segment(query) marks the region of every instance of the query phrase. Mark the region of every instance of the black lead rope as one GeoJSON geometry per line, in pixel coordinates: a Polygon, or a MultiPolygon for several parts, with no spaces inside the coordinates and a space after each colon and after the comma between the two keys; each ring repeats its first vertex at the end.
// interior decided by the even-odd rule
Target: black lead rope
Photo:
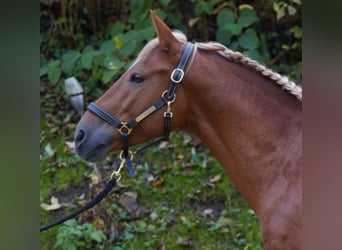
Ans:
{"type": "Polygon", "coordinates": [[[86,205],[70,214],[55,222],[46,226],[42,227],[40,227],[40,232],[43,232],[51,228],[61,224],[66,221],[75,217],[85,211],[91,208],[103,200],[109,192],[110,192],[117,182],[117,180],[116,178],[112,178],[106,185],[102,191],[92,200],[86,204],[86,205]]]}

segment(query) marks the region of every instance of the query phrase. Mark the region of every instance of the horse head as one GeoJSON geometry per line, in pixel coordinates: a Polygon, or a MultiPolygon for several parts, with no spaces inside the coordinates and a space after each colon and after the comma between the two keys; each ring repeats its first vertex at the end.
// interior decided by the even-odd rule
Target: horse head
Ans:
{"type": "MultiPolygon", "coordinates": [[[[95,101],[95,105],[118,118],[121,121],[128,121],[140,114],[164,93],[170,82],[170,77],[180,58],[187,38],[181,33],[173,32],[152,10],[151,13],[157,37],[146,44],[133,64],[99,99],[95,101]]],[[[75,145],[77,154],[86,160],[93,162],[103,160],[108,153],[120,149],[122,143],[120,131],[88,110],[82,117],[77,126],[75,136],[75,145]]],[[[145,120],[137,125],[130,134],[129,139],[129,144],[134,145],[163,135],[163,113],[167,110],[163,108],[153,113],[145,120]]],[[[180,87],[177,91],[177,100],[172,106],[172,110],[175,114],[171,125],[172,129],[180,127],[184,120],[186,109],[186,101],[183,91],[180,87]]]]}

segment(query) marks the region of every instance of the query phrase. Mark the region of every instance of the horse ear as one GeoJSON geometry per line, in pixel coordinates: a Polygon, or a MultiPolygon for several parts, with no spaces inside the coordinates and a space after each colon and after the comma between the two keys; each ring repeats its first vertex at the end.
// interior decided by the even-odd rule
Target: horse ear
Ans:
{"type": "Polygon", "coordinates": [[[160,44],[165,51],[170,51],[177,46],[178,42],[177,38],[173,35],[171,30],[158,16],[155,12],[156,11],[151,10],[150,12],[152,17],[156,33],[159,40],[160,44]]]}

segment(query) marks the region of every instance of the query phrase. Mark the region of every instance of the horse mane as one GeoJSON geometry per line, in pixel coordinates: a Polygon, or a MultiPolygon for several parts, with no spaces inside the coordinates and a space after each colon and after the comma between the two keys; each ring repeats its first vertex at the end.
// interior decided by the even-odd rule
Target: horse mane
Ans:
{"type": "Polygon", "coordinates": [[[302,101],[302,87],[298,85],[287,77],[279,74],[261,64],[256,61],[245,56],[241,52],[233,51],[221,44],[216,42],[209,42],[207,43],[197,43],[197,48],[215,52],[227,59],[233,61],[238,62],[251,68],[255,70],[265,76],[269,78],[293,95],[297,97],[298,100],[302,101]]]}
{"type": "MultiPolygon", "coordinates": [[[[218,54],[227,59],[236,62],[240,63],[256,71],[272,80],[297,98],[298,100],[302,101],[302,87],[298,85],[287,77],[279,74],[261,64],[256,61],[245,56],[241,52],[233,51],[221,44],[216,42],[209,42],[205,43],[199,42],[195,42],[197,48],[218,53],[218,54]]],[[[157,37],[146,44],[146,45],[137,58],[143,57],[141,56],[148,54],[152,48],[156,46],[158,42],[157,37]]],[[[177,31],[173,31],[174,36],[181,42],[185,43],[187,40],[186,36],[181,32],[176,30],[177,31]]]]}

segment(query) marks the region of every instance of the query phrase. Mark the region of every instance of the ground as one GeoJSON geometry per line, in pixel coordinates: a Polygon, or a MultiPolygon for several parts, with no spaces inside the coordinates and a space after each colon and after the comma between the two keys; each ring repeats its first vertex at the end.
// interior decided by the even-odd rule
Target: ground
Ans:
{"type": "MultiPolygon", "coordinates": [[[[219,164],[205,147],[191,136],[182,132],[173,132],[171,138],[171,142],[160,146],[153,147],[134,160],[136,178],[130,178],[124,168],[121,182],[115,187],[104,201],[78,217],[74,223],[63,225],[41,235],[41,249],[68,249],[69,239],[78,244],[75,249],[79,249],[83,242],[88,242],[90,249],[182,249],[186,248],[197,249],[261,249],[261,242],[256,217],[224,172],[219,164]],[[80,231],[73,236],[72,230],[80,231]],[[70,233],[63,236],[63,230],[70,233]],[[104,238],[96,238],[99,233],[104,238]],[[84,227],[88,222],[90,227],[84,227]],[[59,238],[62,243],[57,244],[59,238]]],[[[79,207],[100,192],[111,173],[116,162],[116,156],[108,157],[107,161],[94,165],[82,161],[68,148],[66,157],[73,158],[68,165],[61,162],[57,164],[53,162],[53,157],[43,159],[41,169],[41,203],[50,204],[52,196],[57,198],[61,208],[51,211],[41,210],[41,223],[46,224],[79,207]]]]}

